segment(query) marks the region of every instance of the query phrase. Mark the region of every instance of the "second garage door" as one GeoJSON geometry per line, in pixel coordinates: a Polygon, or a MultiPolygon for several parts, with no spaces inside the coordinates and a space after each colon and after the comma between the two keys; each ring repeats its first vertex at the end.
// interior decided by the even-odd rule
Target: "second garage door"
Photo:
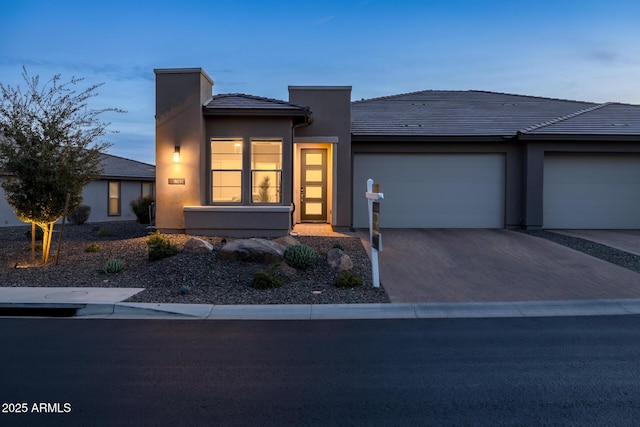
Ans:
{"type": "Polygon", "coordinates": [[[504,228],[505,168],[504,156],[500,154],[361,154],[354,155],[354,178],[353,223],[356,228],[368,227],[367,203],[364,194],[366,190],[366,179],[371,178],[380,185],[380,190],[386,198],[381,202],[381,227],[388,228],[504,228]]]}
{"type": "Polygon", "coordinates": [[[620,155],[598,154],[546,154],[544,160],[543,223],[544,228],[567,229],[640,229],[640,156],[630,154],[620,155]]]}

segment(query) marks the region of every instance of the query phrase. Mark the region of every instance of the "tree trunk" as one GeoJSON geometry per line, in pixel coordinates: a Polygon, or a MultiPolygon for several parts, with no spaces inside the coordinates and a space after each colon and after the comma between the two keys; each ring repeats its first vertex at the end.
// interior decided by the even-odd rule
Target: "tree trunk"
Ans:
{"type": "Polygon", "coordinates": [[[35,222],[32,222],[31,225],[31,255],[32,253],[31,260],[33,262],[35,262],[35,244],[36,226],[35,222]]]}
{"type": "Polygon", "coordinates": [[[43,238],[43,242],[42,263],[43,265],[48,262],[51,246],[52,235],[55,222],[51,222],[43,225],[41,227],[44,233],[43,238]]]}
{"type": "Polygon", "coordinates": [[[65,224],[66,218],[68,214],[68,208],[70,200],[70,193],[67,193],[66,200],[63,213],[61,226],[57,243],[56,253],[54,265],[58,266],[59,257],[62,244],[62,239],[64,231],[65,224]]]}

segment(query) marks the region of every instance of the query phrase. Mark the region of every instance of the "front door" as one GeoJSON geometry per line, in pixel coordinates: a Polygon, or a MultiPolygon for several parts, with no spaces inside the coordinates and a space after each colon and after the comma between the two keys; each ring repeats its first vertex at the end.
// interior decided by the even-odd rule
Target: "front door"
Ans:
{"type": "Polygon", "coordinates": [[[301,217],[301,222],[326,222],[327,218],[327,149],[301,149],[301,169],[300,177],[301,187],[300,191],[301,217]]]}

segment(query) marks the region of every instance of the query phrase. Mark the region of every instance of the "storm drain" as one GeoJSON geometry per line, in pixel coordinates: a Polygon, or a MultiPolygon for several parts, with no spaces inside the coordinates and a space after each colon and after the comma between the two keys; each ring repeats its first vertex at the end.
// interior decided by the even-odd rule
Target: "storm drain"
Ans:
{"type": "Polygon", "coordinates": [[[80,307],[73,306],[61,307],[23,306],[0,306],[0,317],[71,317],[75,316],[80,307]]]}

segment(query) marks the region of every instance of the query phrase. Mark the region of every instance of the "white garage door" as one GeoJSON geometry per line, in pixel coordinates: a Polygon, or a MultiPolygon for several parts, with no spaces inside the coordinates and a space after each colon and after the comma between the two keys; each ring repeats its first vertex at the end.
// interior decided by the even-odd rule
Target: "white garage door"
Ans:
{"type": "Polygon", "coordinates": [[[387,228],[504,228],[505,165],[504,156],[500,154],[356,154],[354,158],[354,228],[368,228],[368,217],[367,204],[364,194],[366,190],[366,179],[371,178],[380,185],[380,190],[385,196],[381,203],[380,226],[387,228]]]}
{"type": "Polygon", "coordinates": [[[544,160],[543,223],[544,228],[561,229],[640,229],[640,156],[634,155],[546,154],[544,160]]]}

